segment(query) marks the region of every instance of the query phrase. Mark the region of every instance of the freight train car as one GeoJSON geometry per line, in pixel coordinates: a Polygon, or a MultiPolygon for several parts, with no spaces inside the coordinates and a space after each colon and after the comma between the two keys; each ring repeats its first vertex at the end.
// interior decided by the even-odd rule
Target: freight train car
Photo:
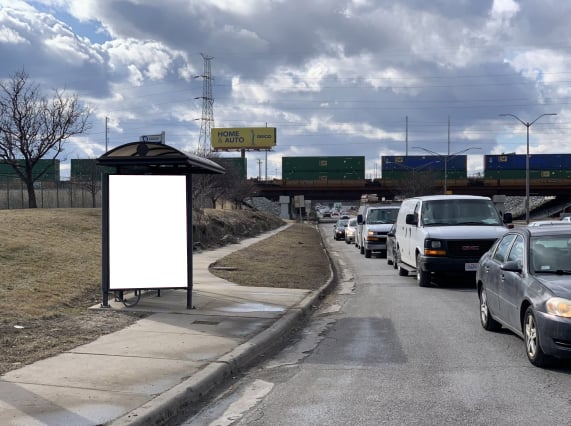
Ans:
{"type": "MultiPolygon", "coordinates": [[[[488,186],[509,185],[516,185],[525,182],[526,174],[526,154],[502,154],[500,155],[484,155],[484,184],[488,186]]],[[[554,184],[558,185],[567,182],[571,183],[571,154],[531,154],[529,160],[529,172],[530,182],[540,183],[544,185],[554,184]]]]}
{"type": "Polygon", "coordinates": [[[334,156],[320,157],[316,156],[314,157],[282,157],[282,180],[285,185],[289,183],[310,182],[316,184],[326,184],[335,182],[337,184],[363,183],[365,178],[365,156],[334,156]]]}
{"type": "MultiPolygon", "coordinates": [[[[37,178],[36,181],[52,182],[60,180],[60,162],[58,159],[54,160],[50,159],[40,159],[33,168],[33,176],[37,178]]],[[[20,178],[12,166],[4,161],[0,161],[0,181],[7,181],[20,178]]],[[[17,160],[18,166],[23,170],[25,167],[25,160],[17,160]]]]}

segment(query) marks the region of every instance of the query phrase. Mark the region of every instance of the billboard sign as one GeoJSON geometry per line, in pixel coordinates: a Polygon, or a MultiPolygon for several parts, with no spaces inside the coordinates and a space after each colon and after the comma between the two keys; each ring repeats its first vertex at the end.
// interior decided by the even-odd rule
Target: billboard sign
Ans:
{"type": "Polygon", "coordinates": [[[139,141],[144,142],[162,143],[163,145],[165,142],[165,134],[164,130],[161,134],[143,135],[140,136],[139,141]]]}
{"type": "Polygon", "coordinates": [[[266,150],[270,149],[276,145],[276,128],[270,127],[259,127],[255,128],[211,128],[211,145],[214,150],[240,150],[244,149],[257,150],[266,150]]]}

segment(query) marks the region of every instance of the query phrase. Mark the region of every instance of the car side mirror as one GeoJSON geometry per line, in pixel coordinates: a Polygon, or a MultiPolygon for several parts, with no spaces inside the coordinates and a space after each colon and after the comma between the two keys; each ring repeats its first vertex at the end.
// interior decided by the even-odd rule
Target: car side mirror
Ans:
{"type": "Polygon", "coordinates": [[[501,270],[509,272],[516,272],[521,273],[523,269],[522,268],[521,263],[518,261],[508,261],[504,263],[500,266],[501,270]]]}
{"type": "Polygon", "coordinates": [[[505,224],[509,224],[512,223],[513,220],[512,213],[504,213],[503,217],[503,221],[505,224]]]}
{"type": "Polygon", "coordinates": [[[359,225],[363,224],[363,218],[362,214],[359,214],[357,217],[357,222],[359,225]]]}
{"type": "Polygon", "coordinates": [[[417,225],[418,221],[417,216],[414,214],[407,214],[405,220],[406,224],[411,225],[417,225]]]}

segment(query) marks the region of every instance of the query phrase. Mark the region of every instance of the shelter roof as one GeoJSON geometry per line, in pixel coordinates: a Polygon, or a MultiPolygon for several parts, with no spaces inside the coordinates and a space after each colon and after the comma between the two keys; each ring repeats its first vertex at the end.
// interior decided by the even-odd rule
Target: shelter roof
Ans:
{"type": "Polygon", "coordinates": [[[132,174],[137,173],[168,174],[222,174],[226,171],[223,167],[211,160],[197,155],[184,153],[169,145],[158,143],[137,141],[125,144],[117,147],[105,153],[96,160],[97,164],[102,166],[115,167],[118,173],[132,174]]]}

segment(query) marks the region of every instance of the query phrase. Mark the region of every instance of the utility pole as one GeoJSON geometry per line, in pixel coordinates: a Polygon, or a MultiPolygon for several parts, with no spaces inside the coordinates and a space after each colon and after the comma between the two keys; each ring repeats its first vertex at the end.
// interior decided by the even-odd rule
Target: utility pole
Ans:
{"type": "Polygon", "coordinates": [[[209,152],[211,129],[214,125],[213,106],[214,99],[212,93],[212,83],[211,66],[210,61],[214,58],[201,53],[204,64],[204,70],[202,75],[196,76],[197,77],[203,78],[203,93],[201,97],[197,97],[194,99],[202,99],[202,108],[201,123],[198,146],[199,154],[204,156],[209,152]]]}
{"type": "Polygon", "coordinates": [[[444,193],[446,196],[447,192],[447,177],[448,167],[447,167],[450,154],[450,116],[448,116],[448,137],[447,150],[447,154],[445,158],[444,171],[444,193]]]}
{"type": "Polygon", "coordinates": [[[408,116],[406,116],[405,123],[405,155],[408,156],[408,116]]]}
{"type": "Polygon", "coordinates": [[[105,152],[109,151],[108,150],[108,117],[105,117],[105,152]]]}
{"type": "Polygon", "coordinates": [[[258,176],[258,180],[261,181],[261,165],[263,161],[260,159],[257,160],[258,164],[259,172],[258,176]]]}

